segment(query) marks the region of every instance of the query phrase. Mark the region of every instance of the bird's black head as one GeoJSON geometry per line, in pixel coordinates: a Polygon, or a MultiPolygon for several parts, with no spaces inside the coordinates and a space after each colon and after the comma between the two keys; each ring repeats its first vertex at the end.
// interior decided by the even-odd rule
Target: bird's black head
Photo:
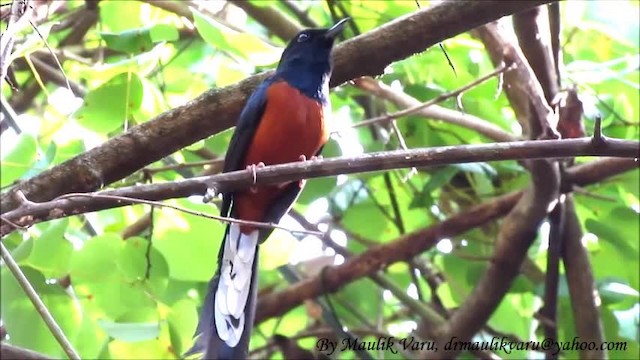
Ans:
{"type": "Polygon", "coordinates": [[[331,52],[336,36],[341,33],[348,18],[344,18],[329,29],[310,29],[304,30],[297,34],[290,42],[282,54],[280,62],[276,71],[276,77],[281,78],[307,95],[316,98],[321,95],[323,84],[328,82],[331,71],[331,52]]]}

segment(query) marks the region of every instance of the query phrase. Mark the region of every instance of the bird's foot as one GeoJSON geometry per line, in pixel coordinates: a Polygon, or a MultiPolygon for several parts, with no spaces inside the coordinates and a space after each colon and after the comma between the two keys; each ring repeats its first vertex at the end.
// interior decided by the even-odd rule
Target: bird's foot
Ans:
{"type": "MultiPolygon", "coordinates": [[[[308,161],[322,160],[323,159],[322,155],[313,156],[309,159],[307,159],[305,155],[300,155],[299,158],[299,160],[303,162],[308,161]]],[[[304,187],[305,183],[306,183],[306,179],[303,179],[299,180],[299,185],[301,188],[304,187]]]]}
{"type": "Polygon", "coordinates": [[[265,165],[262,161],[257,164],[252,164],[247,166],[246,169],[251,172],[253,181],[253,186],[250,187],[249,191],[252,193],[257,193],[257,186],[255,186],[255,185],[257,181],[256,169],[265,167],[265,165]]]}
{"type": "Polygon", "coordinates": [[[305,161],[309,161],[322,160],[323,158],[323,156],[321,155],[313,156],[309,159],[307,160],[305,155],[300,155],[299,160],[304,162],[305,161]]]}

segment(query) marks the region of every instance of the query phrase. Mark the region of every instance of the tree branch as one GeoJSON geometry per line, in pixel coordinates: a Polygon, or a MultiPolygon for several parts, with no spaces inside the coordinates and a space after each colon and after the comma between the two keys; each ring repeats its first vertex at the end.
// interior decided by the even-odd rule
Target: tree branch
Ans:
{"type": "Polygon", "coordinates": [[[52,359],[43,354],[11,345],[4,342],[0,342],[0,359],[33,360],[50,360],[52,359]]]}
{"type": "MultiPolygon", "coordinates": [[[[72,24],[72,29],[64,39],[62,39],[58,45],[61,48],[80,43],[90,28],[97,22],[99,15],[99,9],[97,6],[97,1],[94,1],[95,7],[87,6],[81,8],[69,15],[66,21],[72,24]]],[[[14,94],[11,99],[11,104],[14,108],[16,112],[20,113],[27,110],[35,97],[40,93],[41,89],[39,85],[32,76],[24,84],[20,92],[14,94]]]]}
{"type": "Polygon", "coordinates": [[[557,75],[553,52],[548,10],[547,6],[539,6],[529,10],[514,14],[513,19],[514,30],[518,38],[520,47],[541,86],[548,104],[550,105],[558,92],[559,82],[557,75]]]}
{"type": "Polygon", "coordinates": [[[10,6],[7,28],[0,37],[0,85],[3,84],[9,68],[13,47],[15,40],[15,35],[25,27],[29,26],[29,18],[32,12],[28,2],[28,0],[13,0],[10,6]]]}
{"type": "MultiPolygon", "coordinates": [[[[418,112],[444,100],[458,96],[464,92],[496,76],[509,71],[510,66],[506,64],[501,64],[494,71],[479,78],[464,86],[449,92],[441,94],[426,102],[418,104],[416,106],[407,108],[392,114],[389,114],[364,120],[354,125],[354,127],[361,127],[376,123],[389,121],[400,117],[418,112]]],[[[361,80],[359,79],[355,80],[356,84],[361,80]]]]}
{"type": "MultiPolygon", "coordinates": [[[[577,335],[584,341],[599,343],[604,343],[604,337],[600,314],[597,303],[597,292],[587,250],[582,243],[582,229],[576,213],[572,195],[568,193],[565,203],[564,226],[563,230],[562,257],[565,269],[577,335]]],[[[585,359],[600,359],[607,358],[606,350],[586,350],[580,350],[580,358],[585,359]]]]}
{"type": "Polygon", "coordinates": [[[258,6],[246,0],[239,0],[232,2],[232,4],[242,9],[251,17],[260,23],[275,35],[284,40],[292,39],[301,29],[298,25],[294,23],[291,19],[281,12],[275,10],[269,6],[258,6]]]}
{"type": "MultiPolygon", "coordinates": [[[[246,98],[258,83],[269,74],[263,73],[249,78],[227,88],[210,90],[189,103],[166,112],[147,122],[141,124],[97,147],[40,174],[14,187],[0,198],[2,212],[10,211],[18,206],[14,196],[16,191],[22,191],[31,201],[46,201],[64,193],[93,191],[129,175],[137,170],[186,146],[230,127],[234,124],[246,98]]],[[[359,76],[381,74],[390,63],[408,57],[437,43],[481,24],[530,7],[549,2],[549,0],[519,1],[505,2],[496,0],[469,3],[453,1],[443,2],[397,19],[367,33],[346,41],[337,47],[334,55],[335,69],[332,78],[332,87],[359,76]]]]}
{"type": "MultiPolygon", "coordinates": [[[[305,300],[314,298],[322,294],[335,292],[342,287],[365,276],[370,275],[383,268],[399,261],[406,261],[431,248],[442,238],[456,236],[507,214],[515,205],[522,193],[514,192],[497,198],[464,211],[428,228],[406,235],[393,242],[369,248],[365,252],[347,259],[343,264],[329,268],[325,274],[325,288],[319,275],[304,280],[289,287],[285,290],[261,297],[259,301],[256,316],[256,324],[273,317],[282,315],[301,303],[305,300]]],[[[569,170],[571,181],[587,185],[598,182],[608,177],[623,173],[631,169],[637,169],[638,163],[631,159],[602,159],[583,165],[575,166],[569,170]],[[608,172],[599,171],[601,167],[606,167],[608,172]]]]}
{"type": "Polygon", "coordinates": [[[563,192],[569,192],[573,186],[578,186],[582,187],[591,184],[599,182],[611,176],[615,173],[628,171],[633,169],[638,170],[639,163],[637,157],[634,159],[610,158],[601,159],[576,166],[567,169],[564,177],[563,178],[563,192]]]}
{"type": "MultiPolygon", "coordinates": [[[[437,105],[433,105],[416,111],[416,114],[450,123],[471,129],[490,139],[500,142],[511,141],[517,140],[517,138],[509,133],[503,130],[498,126],[490,122],[472,115],[453,110],[437,105]]],[[[370,77],[364,77],[357,80],[355,83],[359,88],[379,97],[383,98],[393,103],[398,107],[402,109],[414,108],[422,104],[422,102],[401,91],[394,89],[387,85],[370,77]]]]}
{"type": "Polygon", "coordinates": [[[369,248],[363,253],[346,259],[343,264],[327,268],[324,273],[324,280],[319,276],[312,277],[301,281],[280,292],[270,294],[259,299],[256,316],[256,324],[269,318],[282,315],[305,300],[314,298],[324,293],[333,293],[343,286],[360,278],[374,273],[393,263],[400,261],[406,261],[434,246],[440,239],[460,235],[467,231],[506,214],[520,196],[520,193],[511,193],[465,211],[426,229],[406,235],[393,242],[369,248]]]}
{"type": "Polygon", "coordinates": [[[515,70],[504,74],[504,89],[508,99],[525,134],[531,139],[541,136],[545,138],[558,138],[555,128],[556,119],[544,96],[544,92],[541,86],[518,45],[500,24],[493,22],[478,28],[474,32],[484,44],[495,66],[505,61],[515,63],[515,70]]]}
{"type": "MultiPolygon", "coordinates": [[[[531,163],[532,185],[524,191],[522,196],[509,214],[502,222],[492,263],[465,302],[451,317],[448,322],[436,331],[436,341],[440,344],[439,348],[444,348],[444,344],[454,336],[463,341],[467,341],[477,333],[486,323],[509,289],[513,281],[519,273],[520,268],[529,248],[535,239],[538,227],[547,214],[547,207],[557,196],[559,188],[559,178],[555,165],[546,160],[536,160],[531,163]]],[[[460,349],[431,354],[435,358],[454,358],[460,349]]]]}
{"type": "MultiPolygon", "coordinates": [[[[502,221],[492,262],[472,292],[462,305],[443,326],[437,329],[435,339],[441,349],[454,335],[462,341],[468,341],[484,326],[506,294],[517,276],[529,248],[537,236],[539,226],[546,217],[549,205],[557,200],[560,189],[560,177],[558,164],[547,159],[531,161],[527,168],[531,175],[531,183],[507,217],[502,221]]],[[[541,86],[518,45],[497,22],[482,26],[478,31],[494,63],[515,63],[516,69],[504,75],[508,97],[520,122],[530,139],[559,138],[555,128],[556,118],[546,100],[541,86]]],[[[438,353],[430,354],[433,358],[454,358],[460,350],[455,348],[438,353]]],[[[594,142],[598,142],[594,136],[594,142]]]]}
{"type": "MultiPolygon", "coordinates": [[[[413,167],[421,167],[472,162],[582,156],[611,156],[633,158],[638,158],[639,142],[611,139],[603,143],[595,142],[588,138],[575,139],[510,142],[491,144],[450,146],[371,153],[353,157],[344,157],[293,163],[258,168],[255,172],[255,185],[270,185],[310,178],[413,167]]],[[[161,200],[207,193],[208,189],[214,189],[217,193],[247,188],[254,185],[253,173],[242,170],[205,177],[199,177],[169,183],[141,185],[104,191],[97,194],[111,196],[121,196],[146,200],[161,200]]],[[[16,229],[8,221],[21,226],[28,226],[35,223],[62,217],[127,205],[130,202],[86,197],[67,199],[56,199],[46,202],[35,202],[20,192],[16,192],[14,201],[21,205],[2,216],[3,222],[0,226],[0,235],[4,236],[16,229]]]]}
{"type": "MultiPolygon", "coordinates": [[[[547,104],[551,106],[558,105],[553,103],[558,95],[559,81],[557,74],[557,64],[553,56],[552,43],[548,11],[547,6],[540,6],[513,15],[513,25],[521,49],[542,88],[547,104]]],[[[558,335],[557,303],[559,274],[559,267],[563,237],[564,217],[566,209],[566,204],[561,196],[548,217],[550,225],[550,232],[548,239],[547,261],[543,305],[537,314],[546,320],[541,323],[545,338],[555,342],[558,335]]],[[[546,350],[546,359],[554,359],[558,356],[552,351],[546,350]]],[[[556,107],[556,117],[559,109],[556,107]]],[[[561,114],[568,114],[564,110],[561,114]]],[[[560,120],[556,126],[559,127],[560,120]]]]}

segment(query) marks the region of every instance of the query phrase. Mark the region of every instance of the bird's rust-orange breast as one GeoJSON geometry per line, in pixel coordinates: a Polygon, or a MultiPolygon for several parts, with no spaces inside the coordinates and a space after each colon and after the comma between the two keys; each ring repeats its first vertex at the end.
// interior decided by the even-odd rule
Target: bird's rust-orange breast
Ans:
{"type": "MultiPolygon", "coordinates": [[[[262,162],[266,165],[280,164],[298,161],[301,155],[310,158],[316,154],[328,139],[329,133],[325,120],[323,104],[304,95],[283,81],[271,85],[267,91],[267,98],[265,110],[244,160],[244,167],[262,162]]],[[[257,188],[257,192],[253,193],[245,192],[236,194],[234,203],[237,217],[244,220],[261,221],[266,211],[272,203],[280,194],[281,187],[275,186],[262,186],[257,188]]]]}
{"type": "Polygon", "coordinates": [[[296,89],[292,87],[282,80],[271,85],[267,91],[266,107],[250,148],[248,149],[245,159],[245,166],[262,162],[268,165],[297,161],[302,154],[308,158],[314,155],[326,141],[328,137],[328,130],[325,125],[325,121],[322,104],[315,100],[305,96],[296,89]]]}

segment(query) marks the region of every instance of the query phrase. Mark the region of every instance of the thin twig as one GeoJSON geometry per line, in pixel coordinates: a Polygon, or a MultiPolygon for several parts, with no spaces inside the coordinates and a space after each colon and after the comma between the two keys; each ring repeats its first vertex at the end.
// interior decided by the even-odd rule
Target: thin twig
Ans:
{"type": "Polygon", "coordinates": [[[0,96],[0,110],[3,116],[3,120],[7,122],[8,126],[13,129],[16,134],[21,134],[22,130],[17,122],[18,116],[13,108],[10,103],[6,100],[4,96],[0,96]]]}
{"type": "Polygon", "coordinates": [[[611,196],[607,196],[591,192],[579,186],[572,186],[572,192],[576,194],[583,195],[587,197],[613,203],[617,203],[619,199],[611,196]]]}
{"type": "Polygon", "coordinates": [[[73,360],[80,360],[79,356],[54,319],[38,295],[13,258],[8,250],[0,240],[0,251],[2,259],[9,270],[15,278],[32,303],[39,314],[68,357],[73,360]]]}
{"type": "Polygon", "coordinates": [[[11,8],[8,21],[7,28],[0,37],[0,84],[2,84],[8,72],[16,33],[21,30],[28,20],[28,16],[30,16],[30,7],[27,0],[14,0],[11,4],[11,8]]]}
{"type": "Polygon", "coordinates": [[[19,225],[7,219],[3,216],[0,216],[0,220],[3,221],[12,226],[16,229],[23,230],[27,230],[27,228],[19,225]]]}
{"type": "Polygon", "coordinates": [[[394,113],[365,120],[361,122],[357,123],[351,126],[355,128],[370,125],[375,123],[387,121],[399,118],[399,117],[411,114],[430,106],[456,96],[474,87],[479,85],[495,76],[511,69],[511,64],[507,65],[503,64],[493,71],[473,81],[468,84],[450,92],[442,94],[428,101],[416,106],[399,111],[394,113]]]}
{"type": "Polygon", "coordinates": [[[455,77],[457,77],[457,73],[454,65],[447,52],[446,51],[444,44],[441,42],[440,41],[439,46],[445,57],[454,74],[455,77]]]}
{"type": "MultiPolygon", "coordinates": [[[[395,133],[398,140],[400,146],[403,150],[407,150],[409,149],[406,144],[405,140],[397,124],[396,120],[392,120],[390,123],[395,133]]],[[[417,170],[416,167],[411,167],[409,171],[402,179],[403,183],[408,181],[413,175],[417,174],[417,170]]]]}
{"type": "Polygon", "coordinates": [[[59,200],[80,197],[111,200],[122,201],[132,203],[144,204],[172,209],[192,215],[213,219],[224,222],[233,223],[261,228],[272,229],[279,229],[284,230],[293,234],[300,234],[318,236],[323,236],[323,232],[300,230],[295,230],[273,223],[251,221],[207,214],[202,212],[190,210],[182,207],[168,204],[161,202],[134,198],[122,196],[106,195],[87,193],[69,193],[56,198],[59,200]]]}
{"type": "Polygon", "coordinates": [[[53,50],[50,46],[45,38],[40,32],[35,24],[29,20],[29,22],[33,28],[36,33],[37,33],[44,43],[49,52],[55,61],[62,74],[64,77],[66,84],[68,90],[72,93],[73,93],[69,80],[58,58],[53,50]]]}
{"type": "Polygon", "coordinates": [[[595,118],[594,130],[593,135],[593,141],[596,143],[600,143],[604,142],[604,138],[602,132],[602,119],[600,115],[597,115],[595,118]]]}

